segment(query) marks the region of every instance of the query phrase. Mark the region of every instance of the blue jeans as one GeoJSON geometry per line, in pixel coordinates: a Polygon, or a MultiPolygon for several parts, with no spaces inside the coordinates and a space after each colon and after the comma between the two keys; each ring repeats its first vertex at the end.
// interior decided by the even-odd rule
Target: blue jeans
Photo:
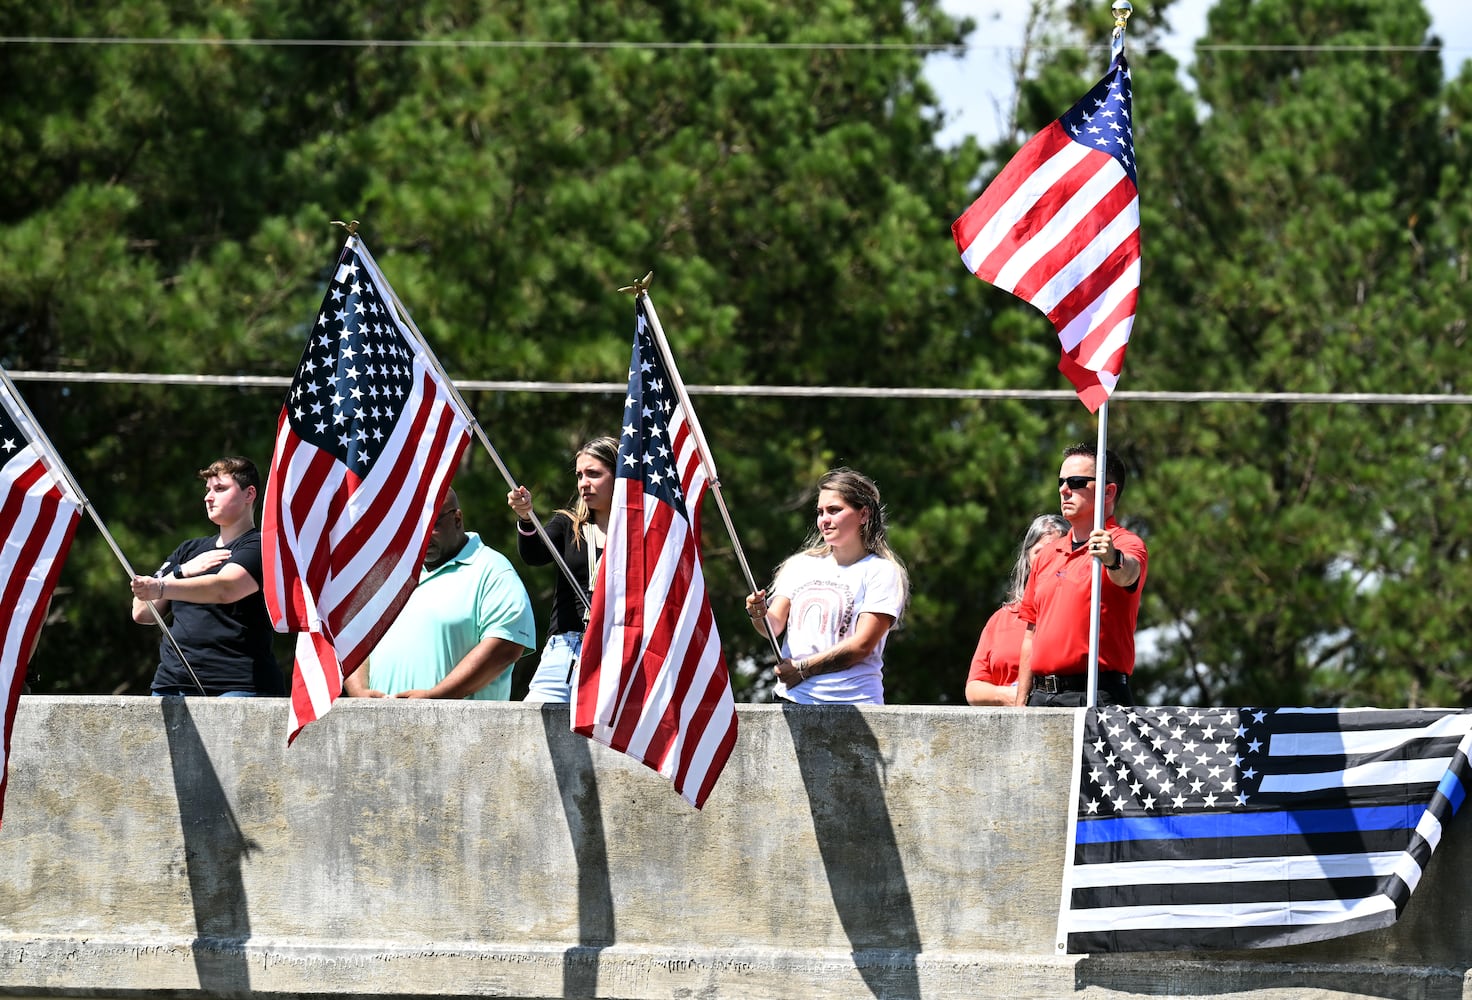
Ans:
{"type": "Polygon", "coordinates": [[[542,652],[539,664],[524,701],[534,703],[568,703],[571,699],[569,672],[577,660],[582,644],[582,633],[567,632],[550,636],[542,652]]]}
{"type": "MultiPolygon", "coordinates": [[[[200,692],[198,688],[175,687],[152,691],[152,697],[185,696],[199,696],[200,692]]],[[[217,697],[228,698],[257,697],[254,691],[228,691],[222,693],[217,697]]]]}

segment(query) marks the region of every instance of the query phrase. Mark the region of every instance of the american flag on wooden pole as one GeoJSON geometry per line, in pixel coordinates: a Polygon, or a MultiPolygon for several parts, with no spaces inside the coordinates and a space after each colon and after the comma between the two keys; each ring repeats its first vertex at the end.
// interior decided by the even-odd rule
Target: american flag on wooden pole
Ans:
{"type": "Polygon", "coordinates": [[[263,509],[264,596],[276,630],[299,632],[292,688],[289,742],[308,723],[326,713],[340,693],[343,679],[360,665],[407,601],[416,584],[433,521],[470,437],[470,419],[364,244],[354,233],[344,245],[281,413],[263,509]]]}
{"type": "Polygon", "coordinates": [[[1132,126],[1131,79],[1123,48],[1123,18],[1117,22],[1113,62],[1106,76],[1068,112],[1027,141],[982,194],[951,226],[964,263],[976,276],[1018,296],[1046,314],[1059,334],[1062,352],[1059,366],[1091,413],[1097,411],[1116,386],[1135,317],[1140,275],[1139,206],[1132,126]]]}
{"type": "Polygon", "coordinates": [[[72,485],[7,375],[0,383],[0,492],[0,618],[3,629],[0,651],[0,689],[6,693],[3,742],[0,746],[0,819],[3,811],[13,725],[28,663],[85,502],[72,485]]]}
{"type": "Polygon", "coordinates": [[[698,430],[678,387],[678,373],[670,370],[656,345],[650,308],[642,288],[636,298],[636,326],[610,522],[575,684],[573,730],[632,757],[670,779],[677,793],[701,809],[734,747],[738,727],[728,673],[704,583],[700,551],[700,505],[710,483],[695,440],[698,430]]]}
{"type": "Polygon", "coordinates": [[[1445,710],[1141,708],[1092,709],[1079,713],[1071,831],[1057,941],[1058,953],[1267,947],[1328,939],[1392,924],[1401,913],[1467,790],[1472,713],[1445,710]]]}

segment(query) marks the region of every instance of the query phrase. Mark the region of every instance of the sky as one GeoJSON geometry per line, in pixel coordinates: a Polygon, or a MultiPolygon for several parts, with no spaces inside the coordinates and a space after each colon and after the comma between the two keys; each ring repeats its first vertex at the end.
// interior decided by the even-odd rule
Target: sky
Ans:
{"type": "MultiPolygon", "coordinates": [[[[968,52],[962,59],[946,54],[931,55],[925,73],[939,96],[947,123],[937,141],[950,146],[968,134],[975,134],[984,145],[999,138],[1012,102],[1010,50],[1020,45],[1029,0],[942,0],[942,7],[953,16],[972,18],[979,27],[969,40],[968,52]]],[[[1449,75],[1465,61],[1472,58],[1472,0],[1422,0],[1432,19],[1432,31],[1441,38],[1449,75]]],[[[1211,0],[1177,0],[1168,15],[1173,31],[1162,40],[1185,66],[1191,65],[1193,43],[1205,33],[1207,11],[1213,6],[1211,0]]],[[[1105,68],[1101,61],[1100,76],[1105,68]]]]}

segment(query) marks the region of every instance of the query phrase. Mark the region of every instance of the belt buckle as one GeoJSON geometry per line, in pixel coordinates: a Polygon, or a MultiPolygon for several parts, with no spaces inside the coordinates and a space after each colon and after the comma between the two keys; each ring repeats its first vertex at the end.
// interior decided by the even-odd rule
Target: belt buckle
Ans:
{"type": "Polygon", "coordinates": [[[1057,675],[1051,674],[1046,675],[1039,675],[1035,680],[1035,687],[1046,693],[1055,694],[1060,691],[1057,675]]]}

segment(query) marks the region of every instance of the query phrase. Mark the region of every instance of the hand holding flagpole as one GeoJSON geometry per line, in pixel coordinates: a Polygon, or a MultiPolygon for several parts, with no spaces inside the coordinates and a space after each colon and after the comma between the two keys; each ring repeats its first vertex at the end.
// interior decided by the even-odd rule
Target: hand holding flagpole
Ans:
{"type": "MultiPolygon", "coordinates": [[[[41,460],[56,479],[64,484],[75,496],[80,507],[88,513],[131,581],[137,574],[83,490],[60,456],[5,370],[0,366],[0,378],[6,391],[28,424],[23,430],[29,435],[39,451],[41,460]]],[[[153,601],[145,601],[155,620],[202,695],[206,692],[168,626],[153,601]]]]}
{"type": "MultiPolygon", "coordinates": [[[[1086,707],[1092,708],[1096,706],[1099,667],[1100,627],[1103,592],[1104,565],[1101,559],[1093,559],[1091,567],[1091,595],[1087,670],[1086,707]]],[[[1107,488],[1108,395],[1099,404],[1095,463],[1096,497],[1093,528],[1097,531],[1104,527],[1106,517],[1104,496],[1107,488]]],[[[1133,7],[1129,0],[1113,0],[1112,9],[1115,14],[1115,22],[1111,38],[1111,62],[1123,56],[1125,32],[1133,7]]]]}
{"type": "Polygon", "coordinates": [[[677,791],[698,809],[704,803],[735,745],[738,726],[728,670],[705,584],[700,543],[700,510],[711,481],[685,401],[676,391],[677,382],[656,342],[647,299],[636,299],[627,391],[622,401],[619,446],[605,548],[579,660],[571,714],[573,730],[642,762],[669,778],[677,791]]]}
{"type": "MultiPolygon", "coordinates": [[[[1102,558],[1092,558],[1091,563],[1091,593],[1087,671],[1086,707],[1093,708],[1097,701],[1098,664],[1100,643],[1100,629],[1103,587],[1104,564],[1102,558]]],[[[1095,463],[1095,498],[1093,528],[1096,532],[1104,528],[1106,517],[1107,469],[1107,436],[1108,402],[1107,398],[1100,406],[1098,413],[1098,424],[1095,463]]]]}
{"type": "MultiPolygon", "coordinates": [[[[1098,414],[1096,529],[1103,526],[1108,400],[1116,387],[1135,318],[1141,269],[1138,187],[1133,132],[1131,76],[1124,51],[1125,29],[1133,8],[1128,0],[1114,0],[1110,68],[1104,77],[1065,114],[1030,138],[951,228],[964,265],[978,277],[1027,301],[1046,315],[1057,332],[1062,350],[1059,366],[1089,410],[1098,414]]],[[[1092,571],[1087,705],[1095,704],[1103,566],[1096,561],[1092,571]]]]}

